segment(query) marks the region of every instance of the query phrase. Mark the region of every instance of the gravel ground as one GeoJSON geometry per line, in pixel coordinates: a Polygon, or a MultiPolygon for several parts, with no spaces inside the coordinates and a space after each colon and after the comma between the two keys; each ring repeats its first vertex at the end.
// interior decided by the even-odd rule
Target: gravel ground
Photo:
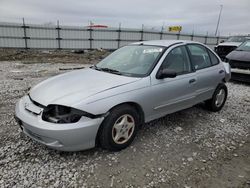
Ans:
{"type": "Polygon", "coordinates": [[[217,113],[207,112],[201,104],[191,108],[162,118],[144,125],[139,132],[135,140],[129,148],[115,153],[96,148],[87,151],[66,153],[52,150],[31,140],[22,134],[14,119],[14,107],[17,100],[27,92],[31,86],[51,76],[64,72],[58,69],[87,66],[82,64],[52,63],[28,64],[16,61],[1,61],[0,66],[0,172],[0,187],[128,187],[181,187],[185,188],[198,187],[250,187],[250,86],[237,83],[228,83],[229,95],[227,103],[221,112],[217,113]]]}
{"type": "Polygon", "coordinates": [[[102,59],[110,53],[109,51],[101,49],[88,51],[90,50],[37,50],[31,49],[27,50],[23,49],[8,49],[0,48],[0,61],[21,61],[27,64],[34,63],[72,63],[76,62],[85,64],[98,62],[101,58],[102,59]]]}

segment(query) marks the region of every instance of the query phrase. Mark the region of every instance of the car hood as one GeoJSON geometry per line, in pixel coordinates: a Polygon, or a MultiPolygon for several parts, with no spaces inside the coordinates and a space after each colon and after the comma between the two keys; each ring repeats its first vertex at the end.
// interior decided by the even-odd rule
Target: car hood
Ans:
{"type": "Polygon", "coordinates": [[[250,51],[240,51],[234,50],[236,51],[233,51],[226,56],[226,58],[227,58],[231,60],[244,61],[249,61],[250,63],[250,51]]]}
{"type": "Polygon", "coordinates": [[[142,78],[138,78],[130,77],[103,72],[89,68],[79,70],[66,73],[50,78],[40,83],[31,89],[29,93],[31,99],[45,106],[52,104],[58,104],[67,105],[75,103],[85,99],[98,93],[128,84],[136,81],[142,78]]]}
{"type": "Polygon", "coordinates": [[[237,47],[241,44],[243,43],[240,42],[224,42],[217,45],[220,46],[233,46],[237,47]]]}

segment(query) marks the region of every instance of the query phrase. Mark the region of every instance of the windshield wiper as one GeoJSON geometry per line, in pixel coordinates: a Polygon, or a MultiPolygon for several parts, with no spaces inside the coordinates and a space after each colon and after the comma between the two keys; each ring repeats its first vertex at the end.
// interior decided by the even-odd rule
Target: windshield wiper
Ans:
{"type": "Polygon", "coordinates": [[[107,72],[116,74],[121,75],[122,73],[120,71],[108,68],[103,68],[95,66],[97,65],[93,65],[89,68],[94,68],[95,70],[107,72]]]}
{"type": "Polygon", "coordinates": [[[89,67],[91,68],[95,68],[93,69],[99,70],[99,67],[95,66],[97,65],[93,65],[91,66],[89,67]]]}
{"type": "Polygon", "coordinates": [[[102,68],[98,67],[99,70],[106,72],[108,72],[121,75],[122,73],[120,71],[108,68],[102,68]]]}

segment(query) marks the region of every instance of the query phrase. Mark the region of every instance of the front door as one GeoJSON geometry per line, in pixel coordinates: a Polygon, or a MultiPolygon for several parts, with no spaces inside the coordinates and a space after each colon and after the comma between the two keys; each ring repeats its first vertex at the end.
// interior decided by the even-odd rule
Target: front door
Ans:
{"type": "Polygon", "coordinates": [[[192,71],[192,68],[186,47],[184,46],[179,46],[172,49],[168,54],[162,63],[160,69],[171,69],[177,71],[177,77],[173,78],[158,79],[152,76],[151,81],[151,95],[152,115],[151,119],[154,119],[170,113],[174,112],[190,107],[194,104],[196,85],[196,73],[192,71]]]}

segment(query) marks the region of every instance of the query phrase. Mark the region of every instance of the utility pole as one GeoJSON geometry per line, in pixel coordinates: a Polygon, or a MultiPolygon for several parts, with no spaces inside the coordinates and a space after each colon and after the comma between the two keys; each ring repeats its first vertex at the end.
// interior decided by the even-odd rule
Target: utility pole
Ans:
{"type": "Polygon", "coordinates": [[[217,36],[219,26],[220,22],[221,15],[223,7],[223,5],[220,5],[220,10],[218,19],[215,33],[215,36],[217,36]]]}

